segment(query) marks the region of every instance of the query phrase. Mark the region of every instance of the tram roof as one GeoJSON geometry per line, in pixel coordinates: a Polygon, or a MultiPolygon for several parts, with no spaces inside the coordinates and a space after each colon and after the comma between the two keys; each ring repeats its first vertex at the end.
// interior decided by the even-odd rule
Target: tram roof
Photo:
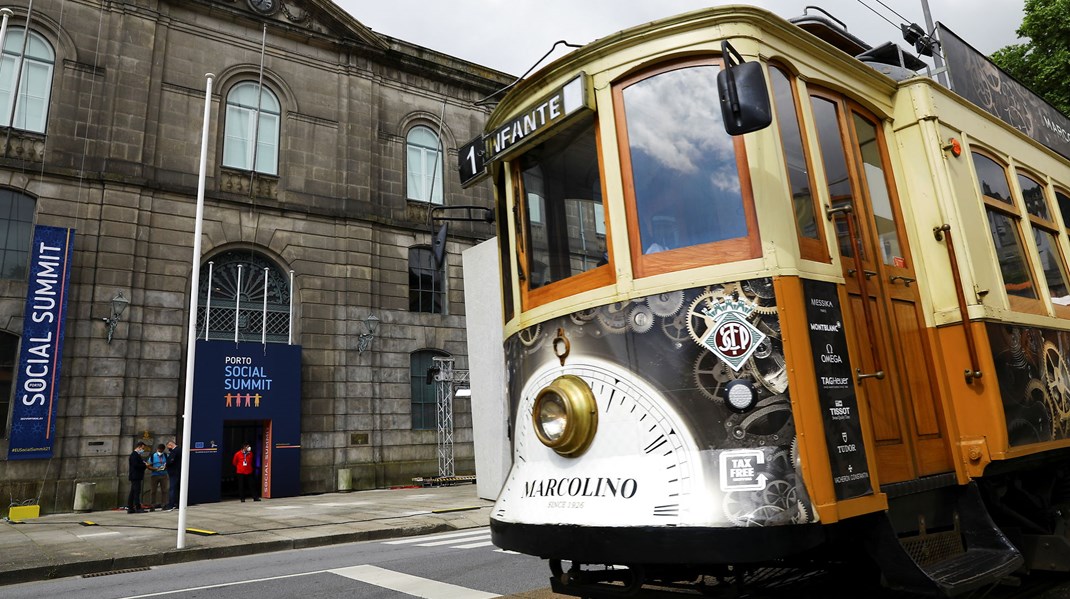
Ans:
{"type": "MultiPolygon", "coordinates": [[[[889,42],[875,48],[847,32],[845,27],[838,27],[829,19],[807,14],[790,20],[760,7],[740,4],[731,4],[708,7],[667,17],[619,31],[594,41],[550,63],[516,85],[503,97],[487,123],[487,130],[491,130],[536,94],[544,90],[544,86],[550,82],[582,69],[585,65],[598,59],[656,39],[696,30],[713,28],[730,23],[753,26],[761,30],[773,30],[791,38],[801,46],[823,46],[829,60],[845,60],[861,66],[864,62],[900,64],[909,70],[918,70],[927,66],[915,56],[901,50],[896,44],[889,42]]],[[[878,72],[867,67],[865,71],[878,72]]],[[[728,39],[734,35],[728,32],[728,39]]]]}

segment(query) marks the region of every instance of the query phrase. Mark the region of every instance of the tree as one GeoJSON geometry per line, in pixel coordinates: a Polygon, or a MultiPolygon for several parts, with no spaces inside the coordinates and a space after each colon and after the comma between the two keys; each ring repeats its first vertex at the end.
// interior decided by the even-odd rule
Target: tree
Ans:
{"type": "Polygon", "coordinates": [[[997,65],[1065,114],[1070,114],[1070,13],[1070,0],[1025,0],[1023,22],[1017,31],[1018,37],[1027,38],[1027,42],[1003,47],[992,54],[990,58],[997,65]]]}

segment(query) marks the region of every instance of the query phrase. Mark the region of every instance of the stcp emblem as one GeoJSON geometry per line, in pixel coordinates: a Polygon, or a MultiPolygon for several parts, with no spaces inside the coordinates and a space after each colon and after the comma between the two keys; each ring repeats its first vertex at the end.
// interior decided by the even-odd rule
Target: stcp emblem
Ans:
{"type": "Polygon", "coordinates": [[[711,309],[704,310],[704,319],[708,325],[707,332],[699,339],[703,345],[734,370],[738,372],[768,336],[748,322],[747,318],[754,307],[742,301],[726,300],[713,305],[711,309]]]}

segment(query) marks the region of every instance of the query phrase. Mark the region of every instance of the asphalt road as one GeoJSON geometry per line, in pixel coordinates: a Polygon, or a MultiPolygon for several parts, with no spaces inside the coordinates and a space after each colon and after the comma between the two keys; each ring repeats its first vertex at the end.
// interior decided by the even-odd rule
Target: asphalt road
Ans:
{"type": "MultiPolygon", "coordinates": [[[[430,599],[489,599],[500,595],[520,599],[561,599],[548,589],[549,568],[543,560],[498,549],[492,545],[487,527],[439,534],[193,562],[93,577],[81,577],[6,586],[0,594],[6,599],[39,599],[43,597],[77,596],[98,599],[182,598],[215,599],[331,598],[397,599],[415,596],[430,599]]],[[[869,599],[907,599],[902,595],[875,586],[865,589],[844,584],[842,573],[827,571],[772,576],[747,590],[722,588],[725,595],[708,589],[709,596],[760,599],[780,598],[869,599]]],[[[1009,584],[979,591],[969,596],[996,599],[1070,599],[1070,576],[1040,575],[1011,580],[1009,584]]]]}
{"type": "Polygon", "coordinates": [[[65,596],[101,599],[132,599],[146,597],[211,599],[331,598],[392,599],[415,596],[431,599],[488,599],[495,596],[521,594],[547,588],[549,572],[544,562],[532,557],[502,551],[491,545],[489,529],[483,528],[428,536],[350,544],[155,567],[147,570],[86,578],[71,578],[3,587],[4,599],[35,599],[65,596]]]}

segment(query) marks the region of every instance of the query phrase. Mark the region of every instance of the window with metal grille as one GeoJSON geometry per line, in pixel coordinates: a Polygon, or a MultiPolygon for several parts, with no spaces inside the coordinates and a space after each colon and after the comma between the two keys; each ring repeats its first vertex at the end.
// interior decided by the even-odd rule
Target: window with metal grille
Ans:
{"type": "Polygon", "coordinates": [[[197,338],[219,340],[234,339],[236,334],[238,341],[284,343],[289,342],[290,320],[290,289],[288,276],[272,262],[260,254],[246,250],[234,250],[218,254],[201,267],[197,324],[197,338]]]}
{"type": "Polygon", "coordinates": [[[426,246],[418,246],[409,248],[409,311],[414,312],[435,313],[439,314],[444,313],[444,301],[445,297],[443,281],[443,270],[441,265],[436,265],[432,249],[426,246]]]}

